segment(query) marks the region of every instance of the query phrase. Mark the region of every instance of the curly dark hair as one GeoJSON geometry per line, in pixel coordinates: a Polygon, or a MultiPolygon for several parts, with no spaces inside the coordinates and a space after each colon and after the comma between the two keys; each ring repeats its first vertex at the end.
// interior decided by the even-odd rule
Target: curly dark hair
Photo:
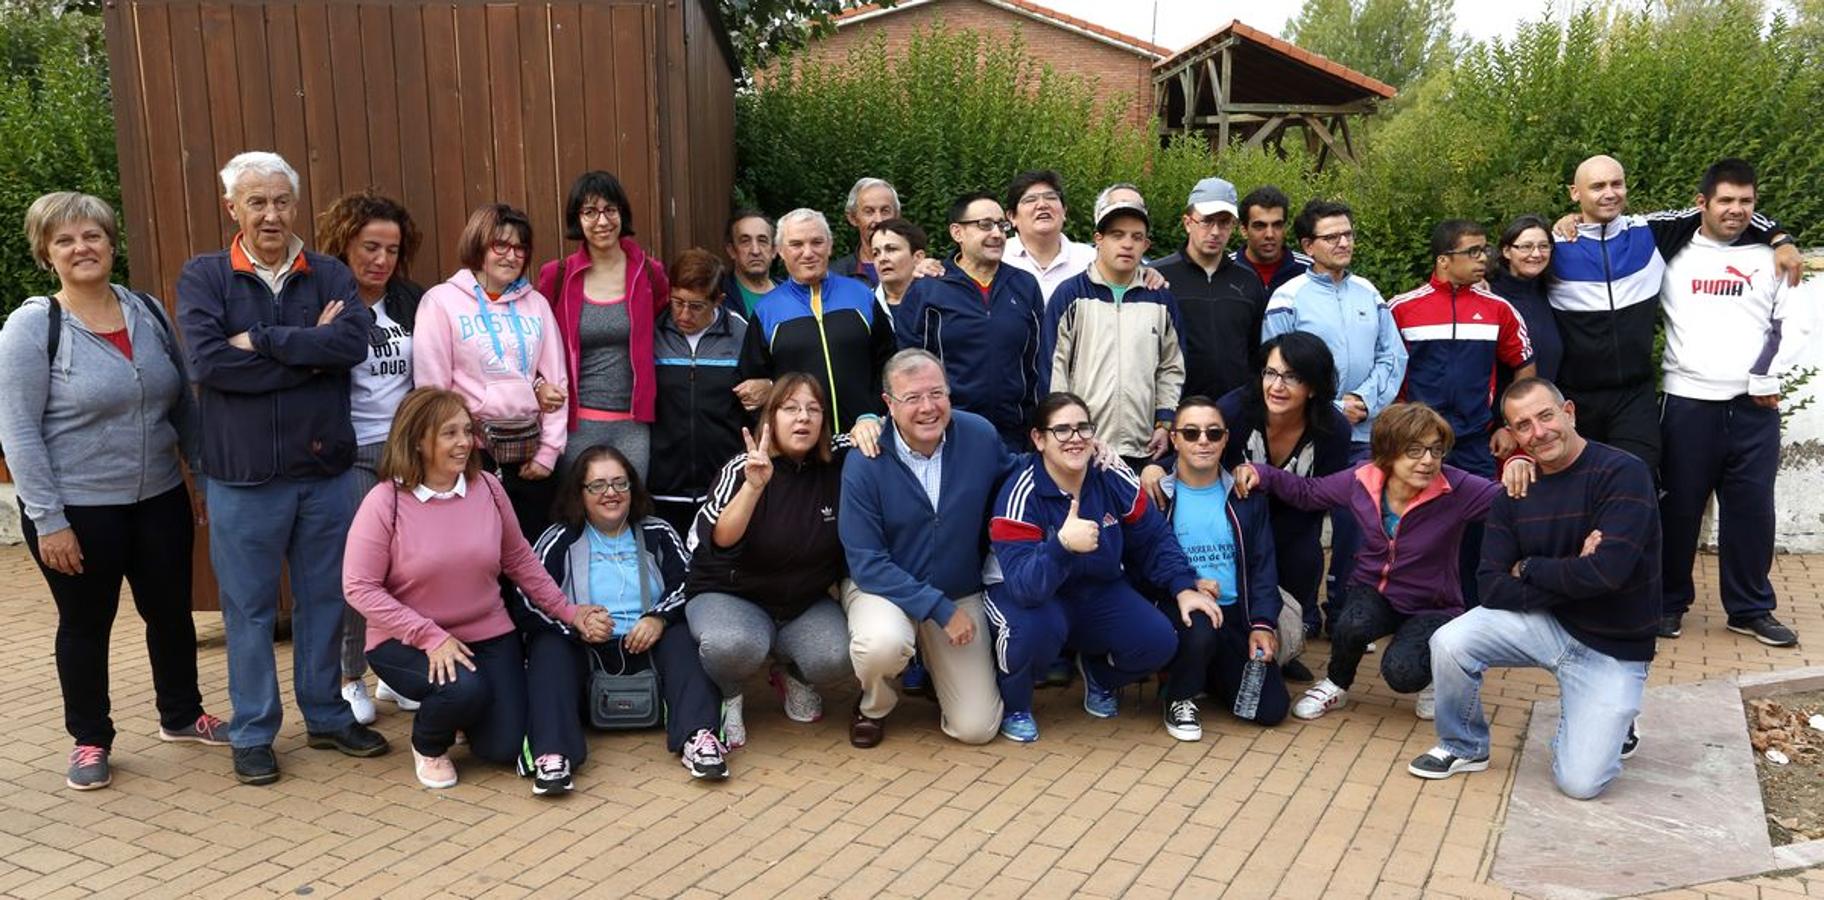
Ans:
{"type": "Polygon", "coordinates": [[[369,189],[342,195],[316,217],[316,242],[319,251],[348,263],[348,249],[361,229],[373,221],[391,221],[399,226],[401,233],[400,252],[393,279],[400,280],[407,276],[410,264],[421,245],[423,236],[409,213],[400,202],[369,189]]]}

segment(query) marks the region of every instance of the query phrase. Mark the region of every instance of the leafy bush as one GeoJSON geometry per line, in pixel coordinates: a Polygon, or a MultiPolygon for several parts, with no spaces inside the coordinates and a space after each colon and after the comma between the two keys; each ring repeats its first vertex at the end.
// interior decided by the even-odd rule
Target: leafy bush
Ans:
{"type": "MultiPolygon", "coordinates": [[[[34,265],[22,227],[25,211],[36,197],[54,190],[78,190],[95,194],[119,209],[120,190],[105,48],[99,15],[72,13],[55,15],[8,6],[0,8],[0,285],[0,310],[9,311],[25,297],[54,289],[55,278],[34,265]]],[[[117,250],[117,279],[125,281],[126,255],[124,243],[117,250]]]]}

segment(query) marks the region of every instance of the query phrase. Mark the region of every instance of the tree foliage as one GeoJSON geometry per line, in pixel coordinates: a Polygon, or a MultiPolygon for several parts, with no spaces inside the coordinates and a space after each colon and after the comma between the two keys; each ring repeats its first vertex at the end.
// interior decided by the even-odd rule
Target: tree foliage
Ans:
{"type": "Polygon", "coordinates": [[[1297,45],[1402,89],[1439,65],[1447,64],[1459,47],[1454,36],[1454,0],[1307,0],[1297,17],[1288,23],[1284,37],[1297,45]]]}
{"type": "MultiPolygon", "coordinates": [[[[718,9],[745,71],[753,72],[776,57],[801,47],[809,40],[833,31],[832,18],[845,10],[863,5],[869,0],[717,0],[718,9]]],[[[877,4],[890,7],[895,0],[886,0],[877,4]]]]}

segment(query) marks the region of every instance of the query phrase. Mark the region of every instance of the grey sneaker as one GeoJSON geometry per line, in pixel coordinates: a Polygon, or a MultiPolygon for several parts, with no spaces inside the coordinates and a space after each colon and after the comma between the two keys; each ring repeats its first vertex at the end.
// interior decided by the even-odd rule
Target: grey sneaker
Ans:
{"type": "Polygon", "coordinates": [[[204,712],[188,727],[176,730],[167,729],[161,726],[158,739],[167,742],[194,742],[212,746],[228,746],[230,742],[227,734],[228,724],[222,720],[204,712]]]}
{"type": "Polygon", "coordinates": [[[94,745],[76,745],[70,753],[66,784],[77,791],[95,790],[107,787],[111,782],[111,772],[109,764],[109,749],[94,745]]]}

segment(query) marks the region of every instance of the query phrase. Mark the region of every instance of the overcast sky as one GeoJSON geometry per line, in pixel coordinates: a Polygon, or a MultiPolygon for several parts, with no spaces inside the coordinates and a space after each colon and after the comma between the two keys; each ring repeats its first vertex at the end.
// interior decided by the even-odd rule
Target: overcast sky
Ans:
{"type": "MultiPolygon", "coordinates": [[[[1120,0],[1039,0],[1055,9],[1175,50],[1191,44],[1234,19],[1277,36],[1302,5],[1302,0],[1120,0]]],[[[1511,36],[1522,20],[1543,18],[1551,0],[1509,0],[1499,3],[1482,0],[1458,0],[1456,7],[1456,29],[1474,39],[1511,36]]]]}

